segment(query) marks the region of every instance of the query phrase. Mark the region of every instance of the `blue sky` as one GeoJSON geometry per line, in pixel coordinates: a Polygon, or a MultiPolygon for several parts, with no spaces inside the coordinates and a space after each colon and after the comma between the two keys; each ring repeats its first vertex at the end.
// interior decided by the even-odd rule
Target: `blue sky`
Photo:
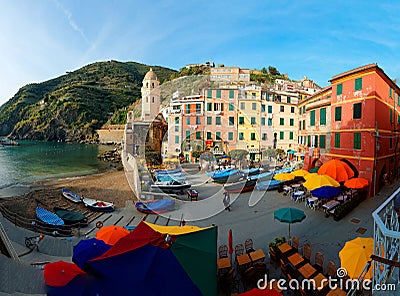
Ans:
{"type": "Polygon", "coordinates": [[[11,98],[20,88],[28,83],[45,81],[93,62],[110,60],[133,61],[178,69],[189,63],[211,61],[250,69],[274,66],[282,73],[288,73],[291,79],[300,79],[305,75],[314,80],[321,86],[326,86],[332,76],[365,64],[376,63],[392,78],[400,79],[400,4],[395,1],[273,1],[268,0],[254,1],[231,0],[227,1],[162,0],[158,1],[74,0],[16,0],[10,1],[0,0],[0,105],[11,98]]]}

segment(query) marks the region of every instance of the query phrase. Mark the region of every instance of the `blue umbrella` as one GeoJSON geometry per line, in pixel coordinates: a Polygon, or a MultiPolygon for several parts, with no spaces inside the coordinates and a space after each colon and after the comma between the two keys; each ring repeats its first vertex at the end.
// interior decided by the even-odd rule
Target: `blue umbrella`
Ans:
{"type": "Polygon", "coordinates": [[[314,197],[321,198],[331,198],[339,195],[340,194],[340,190],[338,187],[328,186],[322,186],[322,187],[312,190],[311,192],[314,197]]]}
{"type": "Polygon", "coordinates": [[[111,245],[106,244],[104,241],[94,238],[85,240],[81,240],[78,244],[74,246],[73,250],[73,254],[72,261],[78,265],[83,270],[86,262],[103,254],[111,248],[111,245]]]}

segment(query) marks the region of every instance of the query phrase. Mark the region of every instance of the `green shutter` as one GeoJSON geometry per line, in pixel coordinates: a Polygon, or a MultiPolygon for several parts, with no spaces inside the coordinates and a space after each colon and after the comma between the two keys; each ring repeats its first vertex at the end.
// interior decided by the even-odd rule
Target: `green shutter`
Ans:
{"type": "Polygon", "coordinates": [[[207,90],[207,98],[212,98],[212,90],[207,90]]]}
{"type": "Polygon", "coordinates": [[[389,110],[390,124],[393,124],[393,110],[391,109],[389,110]]]}
{"type": "Polygon", "coordinates": [[[283,126],[284,124],[284,118],[280,118],[280,125],[283,126]]]}
{"type": "Polygon", "coordinates": [[[228,132],[228,140],[232,141],[233,139],[233,132],[228,132]]]}
{"type": "Polygon", "coordinates": [[[362,88],[362,77],[355,79],[355,90],[361,90],[362,88]]]}
{"type": "Polygon", "coordinates": [[[392,89],[389,85],[389,97],[392,98],[392,89]]]}
{"type": "Polygon", "coordinates": [[[268,106],[268,113],[272,113],[273,111],[272,110],[272,106],[268,106]]]}
{"type": "Polygon", "coordinates": [[[244,117],[239,117],[239,124],[244,124],[244,117]]]}
{"type": "Polygon", "coordinates": [[[310,124],[311,126],[315,126],[315,110],[312,110],[310,113],[310,124]]]}
{"type": "Polygon", "coordinates": [[[307,146],[310,147],[311,145],[311,137],[309,134],[307,137],[307,146]]]}
{"type": "Polygon", "coordinates": [[[251,139],[252,141],[256,140],[256,136],[255,133],[251,133],[251,139]]]}
{"type": "Polygon", "coordinates": [[[207,111],[212,111],[212,103],[207,103],[207,111]]]}
{"type": "Polygon", "coordinates": [[[354,133],[354,149],[361,149],[361,133],[354,133]]]}
{"type": "Polygon", "coordinates": [[[335,110],[335,121],[341,121],[341,115],[342,107],[336,107],[335,110]]]}
{"type": "Polygon", "coordinates": [[[234,111],[234,103],[229,103],[229,111],[234,111]]]}
{"type": "Polygon", "coordinates": [[[293,140],[293,132],[289,132],[289,139],[292,140],[293,140]]]}
{"type": "Polygon", "coordinates": [[[325,148],[326,136],[324,135],[320,135],[320,148],[325,148]]]}
{"type": "Polygon", "coordinates": [[[216,98],[221,98],[221,90],[217,90],[216,93],[216,98]]]}
{"type": "Polygon", "coordinates": [[[290,126],[294,126],[294,119],[292,118],[290,118],[290,126]]]}
{"type": "Polygon", "coordinates": [[[320,125],[326,125],[326,108],[321,108],[320,111],[320,125]]]}
{"type": "Polygon", "coordinates": [[[282,130],[280,133],[280,140],[283,140],[284,138],[284,133],[282,130]]]}
{"type": "Polygon", "coordinates": [[[234,90],[230,90],[229,93],[229,98],[232,99],[234,98],[234,90]]]}
{"type": "Polygon", "coordinates": [[[342,94],[342,90],[343,86],[342,83],[337,85],[336,95],[341,95],[342,94]]]}
{"type": "Polygon", "coordinates": [[[335,133],[335,148],[340,148],[340,133],[335,133]]]}

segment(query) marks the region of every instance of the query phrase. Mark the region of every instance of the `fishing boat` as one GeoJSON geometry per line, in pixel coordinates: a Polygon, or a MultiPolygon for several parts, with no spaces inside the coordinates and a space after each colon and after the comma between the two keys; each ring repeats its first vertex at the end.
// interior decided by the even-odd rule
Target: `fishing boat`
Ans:
{"type": "Polygon", "coordinates": [[[256,184],[256,180],[252,180],[246,179],[247,180],[239,181],[240,182],[226,184],[224,187],[225,191],[226,191],[230,193],[237,193],[251,191],[253,190],[256,184]]]}
{"type": "Polygon", "coordinates": [[[56,215],[62,219],[66,225],[72,225],[82,227],[87,226],[88,222],[88,220],[85,215],[75,211],[67,210],[62,208],[56,207],[54,207],[54,211],[56,215]]]}
{"type": "Polygon", "coordinates": [[[174,174],[163,174],[157,175],[155,176],[156,180],[161,182],[174,181],[185,181],[186,179],[186,177],[181,173],[176,173],[174,174]]]}
{"type": "Polygon", "coordinates": [[[157,214],[175,210],[175,201],[173,200],[166,200],[162,199],[164,200],[156,200],[152,201],[140,202],[135,203],[135,205],[136,209],[140,212],[151,214],[157,214]]]}
{"type": "Polygon", "coordinates": [[[83,197],[82,196],[82,200],[85,206],[93,210],[103,212],[110,212],[114,211],[114,204],[111,202],[96,200],[83,197]]]}
{"type": "Polygon", "coordinates": [[[274,173],[275,172],[271,172],[267,171],[268,172],[265,172],[248,176],[248,179],[261,181],[265,181],[271,179],[273,177],[274,173]]]}
{"type": "Polygon", "coordinates": [[[260,169],[258,168],[248,168],[250,169],[246,169],[239,171],[243,174],[247,176],[250,176],[255,175],[260,173],[260,169]]]}
{"type": "Polygon", "coordinates": [[[186,182],[187,181],[182,181],[182,182],[171,180],[172,181],[160,182],[155,182],[155,183],[151,185],[151,189],[154,190],[160,190],[164,192],[168,192],[183,191],[190,188],[191,186],[191,184],[186,182]]]}
{"type": "Polygon", "coordinates": [[[216,174],[221,173],[228,172],[234,169],[230,167],[228,168],[223,169],[212,171],[207,171],[206,174],[207,176],[212,177],[216,174]]]}
{"type": "Polygon", "coordinates": [[[236,169],[232,170],[219,172],[216,172],[212,177],[214,182],[219,183],[224,183],[229,182],[229,179],[235,178],[236,180],[237,176],[237,175],[242,176],[244,175],[242,174],[241,174],[239,170],[235,170],[236,169]]]}
{"type": "Polygon", "coordinates": [[[153,172],[157,175],[165,174],[169,174],[180,173],[182,170],[179,168],[175,169],[173,169],[167,170],[166,169],[162,170],[157,170],[153,172]]]}
{"type": "Polygon", "coordinates": [[[256,189],[259,191],[269,190],[273,190],[278,189],[279,185],[283,182],[279,180],[270,179],[272,180],[263,181],[256,184],[256,189]]]}
{"type": "Polygon", "coordinates": [[[49,211],[39,206],[37,206],[36,209],[36,215],[38,219],[46,224],[54,226],[61,226],[65,225],[64,221],[58,216],[56,214],[49,211]]]}
{"type": "Polygon", "coordinates": [[[62,195],[67,199],[75,203],[81,203],[82,201],[82,197],[76,194],[71,191],[64,188],[62,188],[62,195]]]}

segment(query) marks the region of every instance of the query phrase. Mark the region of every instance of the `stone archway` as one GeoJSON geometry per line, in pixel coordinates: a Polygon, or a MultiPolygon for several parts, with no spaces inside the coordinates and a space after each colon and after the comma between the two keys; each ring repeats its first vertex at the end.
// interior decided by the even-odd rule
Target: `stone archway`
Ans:
{"type": "Polygon", "coordinates": [[[355,178],[359,176],[359,174],[358,170],[349,160],[345,159],[343,159],[339,160],[347,164],[348,164],[353,171],[354,172],[354,176],[355,178]]]}

